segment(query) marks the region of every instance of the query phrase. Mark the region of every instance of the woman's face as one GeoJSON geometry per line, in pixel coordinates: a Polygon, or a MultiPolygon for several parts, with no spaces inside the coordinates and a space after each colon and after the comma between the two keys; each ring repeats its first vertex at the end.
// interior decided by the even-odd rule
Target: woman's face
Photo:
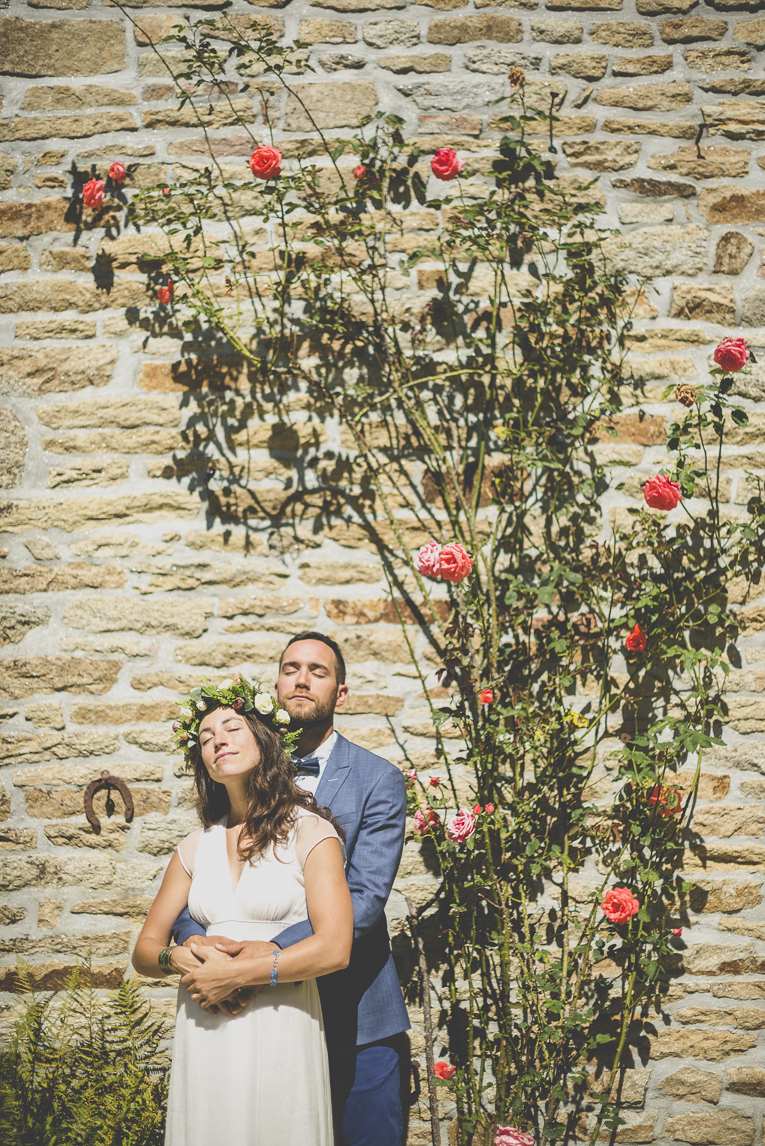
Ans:
{"type": "Polygon", "coordinates": [[[253,733],[244,717],[231,708],[220,707],[205,716],[199,726],[199,742],[203,761],[211,779],[224,785],[247,775],[260,763],[260,750],[253,733]]]}

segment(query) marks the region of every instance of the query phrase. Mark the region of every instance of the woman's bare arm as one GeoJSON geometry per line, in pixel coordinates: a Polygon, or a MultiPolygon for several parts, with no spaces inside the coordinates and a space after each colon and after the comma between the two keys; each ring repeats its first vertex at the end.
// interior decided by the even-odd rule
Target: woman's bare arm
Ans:
{"type": "MultiPolygon", "coordinates": [[[[158,977],[164,974],[159,967],[158,954],[170,944],[171,928],[181,910],[186,906],[192,879],[184,869],[176,852],[171,860],[158,893],[150,909],[134,950],[132,958],[133,967],[140,973],[149,976],[158,977]]],[[[175,947],[170,962],[174,971],[181,973],[190,970],[198,961],[189,948],[175,947]]]]}
{"type": "MultiPolygon", "coordinates": [[[[292,982],[318,977],[348,966],[353,937],[353,908],[345,876],[341,847],[335,838],[327,838],[315,846],[306,859],[304,870],[305,889],[308,913],[313,929],[313,935],[281,952],[278,961],[278,982],[292,982]]],[[[217,953],[208,947],[198,947],[195,952],[202,963],[184,974],[182,980],[194,998],[205,1007],[216,1004],[240,988],[269,984],[273,965],[273,954],[252,956],[245,948],[237,957],[226,962],[214,958],[217,953]]]]}

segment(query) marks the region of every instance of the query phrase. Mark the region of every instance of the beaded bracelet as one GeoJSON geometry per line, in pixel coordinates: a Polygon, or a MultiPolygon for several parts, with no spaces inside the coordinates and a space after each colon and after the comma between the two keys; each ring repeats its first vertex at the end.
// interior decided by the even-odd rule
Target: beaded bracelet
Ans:
{"type": "Polygon", "coordinates": [[[275,956],[270,978],[270,986],[274,987],[277,983],[278,970],[277,969],[278,959],[281,952],[280,950],[275,950],[271,953],[275,956]]]}

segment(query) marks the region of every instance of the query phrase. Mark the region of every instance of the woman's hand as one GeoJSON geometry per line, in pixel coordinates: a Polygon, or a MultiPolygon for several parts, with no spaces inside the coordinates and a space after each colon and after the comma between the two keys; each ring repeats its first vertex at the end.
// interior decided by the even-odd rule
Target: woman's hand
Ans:
{"type": "MultiPolygon", "coordinates": [[[[230,1000],[245,984],[242,980],[241,965],[225,953],[208,946],[200,947],[192,945],[191,950],[195,964],[183,973],[181,981],[188,991],[192,999],[205,1009],[217,1008],[224,1000],[230,1000]]],[[[237,1013],[233,1006],[226,1008],[227,1013],[237,1013]]]]}

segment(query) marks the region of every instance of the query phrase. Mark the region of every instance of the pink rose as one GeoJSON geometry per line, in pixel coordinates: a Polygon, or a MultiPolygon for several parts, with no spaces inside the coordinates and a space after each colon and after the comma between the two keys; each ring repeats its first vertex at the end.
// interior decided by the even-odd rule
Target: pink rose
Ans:
{"type": "Polygon", "coordinates": [[[442,548],[439,557],[441,579],[456,583],[461,581],[469,575],[474,565],[474,560],[460,543],[451,542],[442,548]]]}
{"type": "Polygon", "coordinates": [[[665,511],[669,511],[675,508],[682,499],[679,483],[671,481],[663,475],[657,474],[643,485],[643,493],[646,504],[650,507],[665,511]]]}
{"type": "Polygon", "coordinates": [[[171,279],[167,279],[167,286],[159,288],[157,292],[159,302],[163,304],[168,304],[172,301],[174,294],[174,285],[171,279]]]}
{"type": "Polygon", "coordinates": [[[481,705],[488,705],[493,703],[494,698],[493,689],[487,688],[481,691],[480,697],[480,701],[481,705]]]}
{"type": "Polygon", "coordinates": [[[456,843],[463,843],[476,832],[476,818],[473,812],[468,809],[460,809],[452,818],[447,825],[446,829],[446,833],[449,839],[456,843]]]}
{"type": "Polygon", "coordinates": [[[364,165],[358,164],[354,169],[353,174],[355,179],[359,180],[363,179],[366,173],[366,169],[364,165]]]}
{"type": "Polygon", "coordinates": [[[117,161],[112,163],[108,172],[109,177],[114,183],[122,184],[126,178],[127,172],[126,167],[121,162],[117,161]]]}
{"type": "Polygon", "coordinates": [[[606,918],[613,923],[622,924],[628,922],[631,917],[639,911],[640,907],[639,901],[635,899],[629,889],[622,887],[607,890],[600,906],[606,918]]]}
{"type": "Polygon", "coordinates": [[[741,338],[725,338],[717,347],[714,352],[714,361],[722,368],[725,373],[735,373],[743,368],[750,356],[745,339],[741,338]]]}
{"type": "Polygon", "coordinates": [[[83,201],[87,207],[98,209],[102,206],[105,190],[105,181],[92,177],[83,187],[83,201]]]}
{"type": "Polygon", "coordinates": [[[436,178],[442,181],[451,181],[457,176],[464,166],[466,162],[459,159],[455,151],[450,148],[441,147],[437,150],[431,161],[431,170],[436,178]]]}
{"type": "Polygon", "coordinates": [[[535,1139],[532,1134],[525,1133],[515,1128],[499,1126],[494,1141],[494,1146],[534,1146],[535,1139]]]}
{"type": "Polygon", "coordinates": [[[441,546],[432,538],[428,544],[421,548],[415,560],[416,567],[422,575],[436,580],[440,574],[440,564],[441,546]]]}
{"type": "Polygon", "coordinates": [[[253,175],[257,178],[264,180],[280,177],[282,153],[275,148],[267,145],[258,147],[252,154],[249,161],[249,166],[253,175]]]}
{"type": "Polygon", "coordinates": [[[434,1064],[434,1073],[438,1079],[450,1080],[454,1075],[456,1070],[454,1066],[448,1064],[444,1061],[439,1061],[434,1064]]]}
{"type": "Polygon", "coordinates": [[[484,809],[487,815],[492,815],[495,809],[493,804],[489,803],[486,804],[484,809]]]}
{"type": "Polygon", "coordinates": [[[414,814],[414,826],[423,836],[429,834],[431,827],[440,823],[439,816],[429,807],[423,811],[418,809],[414,814]]]}

